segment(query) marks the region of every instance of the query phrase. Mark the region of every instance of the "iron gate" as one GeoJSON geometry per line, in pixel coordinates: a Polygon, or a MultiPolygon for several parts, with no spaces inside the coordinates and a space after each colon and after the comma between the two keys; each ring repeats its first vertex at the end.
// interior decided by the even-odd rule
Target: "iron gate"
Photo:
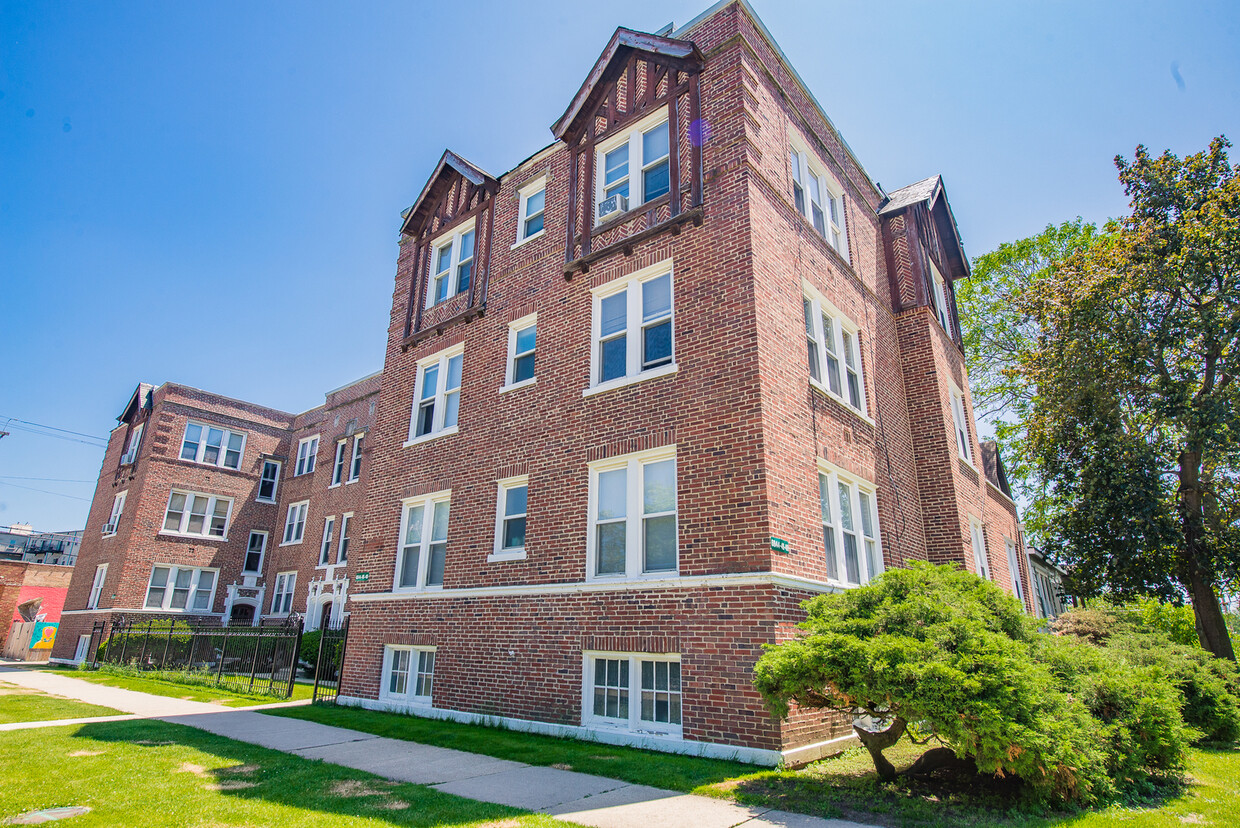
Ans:
{"type": "Polygon", "coordinates": [[[338,628],[323,627],[315,669],[315,681],[312,701],[335,703],[342,679],[344,658],[348,635],[349,620],[347,616],[338,628]]]}

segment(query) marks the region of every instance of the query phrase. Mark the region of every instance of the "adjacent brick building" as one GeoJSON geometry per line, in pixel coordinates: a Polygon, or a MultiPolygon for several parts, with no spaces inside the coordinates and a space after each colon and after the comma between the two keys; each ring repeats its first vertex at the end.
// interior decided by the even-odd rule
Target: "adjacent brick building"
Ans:
{"type": "Polygon", "coordinates": [[[772,721],[750,683],[762,646],[791,636],[806,598],[866,582],[886,568],[916,560],[951,561],[986,575],[1030,601],[1019,523],[996,453],[977,442],[952,284],[970,273],[942,181],[936,176],[887,194],[873,183],[746,2],[720,3],[677,31],[654,35],[619,28],[552,131],[555,142],[498,177],[447,150],[402,222],[384,370],[297,417],[172,386],[138,391],[163,435],[144,471],[116,465],[127,438],[114,433],[69,604],[85,607],[96,561],[127,571],[100,610],[139,606],[158,561],[219,569],[213,612],[239,620],[299,608],[311,625],[351,616],[340,698],[345,702],[467,720],[500,718],[509,726],[751,761],[813,758],[849,736],[848,723],[807,711],[772,721]],[[168,539],[158,532],[173,490],[228,496],[246,508],[225,541],[168,539]],[[241,467],[228,471],[176,459],[188,418],[209,414],[249,434],[241,467]],[[136,530],[121,521],[115,559],[92,533],[110,514],[106,483],[146,479],[136,530]],[[262,573],[239,582],[250,532],[272,533],[262,573]],[[264,462],[282,463],[275,505],[256,503],[264,462]],[[359,456],[365,459],[357,486],[336,480],[337,459],[359,456]],[[344,514],[352,513],[347,556],[338,548],[344,514]]]}

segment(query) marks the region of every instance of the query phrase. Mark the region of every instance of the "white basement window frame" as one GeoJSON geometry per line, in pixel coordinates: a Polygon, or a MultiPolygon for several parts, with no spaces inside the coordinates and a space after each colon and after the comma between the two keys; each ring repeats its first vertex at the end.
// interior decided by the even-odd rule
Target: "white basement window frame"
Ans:
{"type": "Polygon", "coordinates": [[[226,541],[233,504],[233,499],[215,495],[173,488],[170,493],[162,528],[159,534],[210,540],[226,541]]]}
{"type": "Polygon", "coordinates": [[[315,471],[320,435],[316,434],[299,440],[297,457],[294,476],[300,476],[306,474],[311,474],[315,471]]]}
{"type": "Polygon", "coordinates": [[[192,420],[187,422],[180,451],[180,459],[185,461],[236,470],[240,469],[245,450],[246,433],[227,429],[202,422],[192,420]]]}
{"type": "Polygon", "coordinates": [[[418,377],[413,390],[413,405],[409,415],[409,439],[405,442],[406,446],[457,433],[461,404],[461,373],[464,369],[465,345],[461,343],[418,360],[418,377]]]}
{"type": "Polygon", "coordinates": [[[612,729],[677,737],[683,734],[683,686],[680,654],[668,654],[585,651],[583,657],[582,725],[588,727],[612,729]]]}
{"type": "Polygon", "coordinates": [[[811,382],[816,388],[869,420],[864,366],[861,354],[862,333],[859,327],[808,284],[803,284],[803,309],[811,382]]]}
{"type": "Polygon", "coordinates": [[[451,496],[450,489],[403,500],[393,584],[393,591],[435,590],[442,589],[445,569],[451,496]]]}
{"type": "Polygon", "coordinates": [[[545,231],[546,190],[547,176],[543,175],[526,184],[518,190],[518,208],[517,231],[515,247],[542,236],[545,231]]]}
{"type": "Polygon", "coordinates": [[[595,149],[594,220],[596,224],[601,224],[626,211],[617,211],[601,219],[597,219],[597,205],[608,197],[618,194],[625,196],[628,202],[628,209],[632,210],[670,192],[670,152],[675,143],[669,133],[667,106],[663,106],[625,131],[599,143],[595,149]]]}
{"type": "Polygon", "coordinates": [[[818,466],[820,517],[824,558],[828,582],[850,587],[870,582],[885,570],[877,505],[877,490],[872,484],[820,459],[818,466]]]}
{"type": "Polygon", "coordinates": [[[425,307],[430,308],[468,290],[472,279],[476,248],[475,218],[471,218],[433,240],[431,244],[430,268],[427,285],[425,307]]]}
{"type": "Polygon", "coordinates": [[[589,463],[589,477],[587,553],[586,581],[604,581],[679,578],[677,461],[676,447],[672,445],[589,463]]]}
{"type": "Polygon", "coordinates": [[[286,519],[281,546],[300,544],[303,540],[308,511],[309,499],[289,504],[286,514],[286,519]]]}
{"type": "Polygon", "coordinates": [[[537,331],[537,313],[533,313],[509,323],[508,328],[507,357],[505,375],[505,384],[499,389],[502,393],[536,383],[535,362],[537,331]]]}
{"type": "Polygon", "coordinates": [[[673,262],[669,259],[592,289],[592,306],[590,386],[582,394],[588,396],[640,381],[670,374],[678,370],[675,360],[675,306],[673,262]]]}
{"type": "Polygon", "coordinates": [[[847,261],[849,257],[843,193],[843,189],[818,160],[799,141],[792,139],[789,153],[790,163],[790,175],[794,207],[813,227],[820,236],[847,261]]]}
{"type": "Polygon", "coordinates": [[[432,701],[435,663],[437,647],[431,646],[385,645],[379,691],[380,701],[430,706],[432,701]]]}
{"type": "Polygon", "coordinates": [[[499,480],[493,553],[488,557],[488,561],[517,560],[526,558],[526,540],[528,509],[528,496],[529,478],[527,474],[499,480]]]}
{"type": "Polygon", "coordinates": [[[162,563],[153,564],[148,581],[148,588],[144,605],[145,609],[157,609],[168,612],[209,613],[213,606],[219,571],[215,568],[188,567],[162,563]]]}

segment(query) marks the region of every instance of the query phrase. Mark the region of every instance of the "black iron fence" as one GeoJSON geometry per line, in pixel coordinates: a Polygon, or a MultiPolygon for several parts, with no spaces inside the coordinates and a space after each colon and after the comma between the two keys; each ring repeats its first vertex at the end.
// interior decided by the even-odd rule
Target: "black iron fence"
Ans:
{"type": "Polygon", "coordinates": [[[122,618],[96,624],[92,633],[90,662],[114,664],[140,670],[181,672],[194,683],[222,687],[234,691],[291,697],[296,674],[301,637],[300,617],[293,615],[278,626],[246,627],[226,627],[199,625],[180,620],[129,620],[122,618]]]}
{"type": "Polygon", "coordinates": [[[312,701],[334,703],[338,694],[343,673],[344,654],[347,642],[349,621],[347,616],[338,628],[322,628],[315,668],[315,681],[312,701]]]}

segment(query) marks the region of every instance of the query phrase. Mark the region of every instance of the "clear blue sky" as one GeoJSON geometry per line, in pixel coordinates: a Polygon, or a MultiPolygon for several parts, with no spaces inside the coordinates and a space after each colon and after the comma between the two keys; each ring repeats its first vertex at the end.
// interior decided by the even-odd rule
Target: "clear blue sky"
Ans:
{"type": "MultiPolygon", "coordinates": [[[[650,31],[697,16],[707,0],[631,0],[625,4],[421,2],[101,3],[0,1],[0,301],[5,312],[0,350],[0,429],[4,416],[105,437],[137,382],[173,380],[296,412],[321,403],[323,392],[382,367],[400,211],[413,201],[446,146],[498,175],[550,141],[549,125],[561,114],[617,24],[650,31]]],[[[1200,150],[1218,133],[1240,140],[1240,4],[1116,2],[754,2],[758,12],[872,176],[889,190],[941,172],[971,256],[1078,214],[1097,221],[1126,211],[1110,159],[1141,144],[1182,154],[1200,150]]],[[[0,441],[0,525],[24,520],[48,531],[82,527],[103,454],[99,448],[15,430],[0,441]]]]}

